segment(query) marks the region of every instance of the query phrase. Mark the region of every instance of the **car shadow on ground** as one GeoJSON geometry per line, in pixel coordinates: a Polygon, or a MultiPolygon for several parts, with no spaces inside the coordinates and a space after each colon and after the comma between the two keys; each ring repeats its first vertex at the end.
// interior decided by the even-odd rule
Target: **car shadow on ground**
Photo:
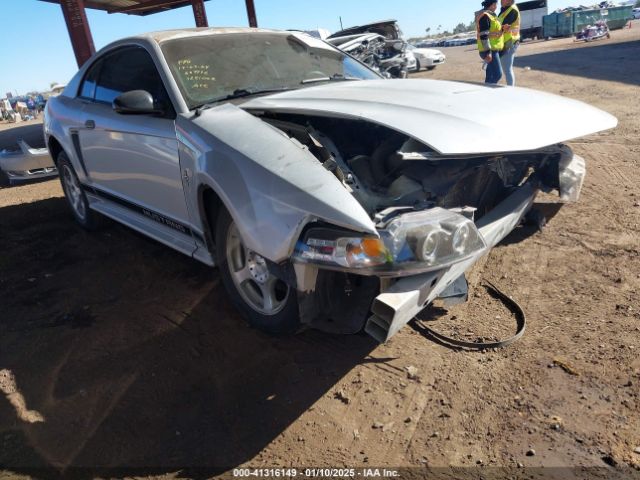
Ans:
{"type": "Polygon", "coordinates": [[[613,43],[605,39],[584,47],[569,48],[561,50],[516,57],[514,64],[518,67],[529,67],[534,70],[546,71],[564,75],[570,75],[594,79],[620,82],[635,85],[640,85],[640,61],[638,61],[638,51],[640,51],[640,41],[636,40],[627,42],[613,43]],[[616,61],[617,67],[612,69],[612,58],[616,61]]]}
{"type": "Polygon", "coordinates": [[[497,247],[510,245],[519,243],[541,231],[547,223],[551,221],[559,212],[564,204],[560,203],[555,203],[535,202],[531,210],[527,215],[522,223],[506,236],[502,241],[498,243],[497,247]]]}
{"type": "Polygon", "coordinates": [[[0,208],[0,331],[0,370],[15,380],[14,386],[0,385],[0,409],[0,469],[42,477],[73,473],[78,477],[152,475],[182,470],[184,477],[208,477],[251,460],[359,363],[387,361],[370,357],[376,343],[365,335],[333,336],[309,330],[293,337],[275,338],[246,327],[230,303],[215,271],[112,222],[98,232],[86,233],[74,224],[62,198],[0,208]]]}

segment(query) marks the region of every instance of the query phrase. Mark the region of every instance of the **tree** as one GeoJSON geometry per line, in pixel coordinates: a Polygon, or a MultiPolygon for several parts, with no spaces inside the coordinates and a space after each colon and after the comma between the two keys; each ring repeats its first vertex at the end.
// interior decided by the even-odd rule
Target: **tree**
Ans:
{"type": "Polygon", "coordinates": [[[50,82],[50,89],[53,89],[54,86],[58,85],[58,82],[57,82],[53,81],[55,82],[50,82]]]}
{"type": "Polygon", "coordinates": [[[635,4],[635,7],[640,7],[640,0],[637,0],[635,4]]]}
{"type": "MultiPolygon", "coordinates": [[[[428,35],[431,30],[431,27],[427,27],[429,28],[426,28],[426,32],[428,35]]],[[[640,0],[637,0],[639,1],[640,1],[640,0]]]]}
{"type": "Polygon", "coordinates": [[[453,32],[455,34],[462,33],[466,31],[466,26],[464,23],[460,23],[454,27],[453,32]]]}

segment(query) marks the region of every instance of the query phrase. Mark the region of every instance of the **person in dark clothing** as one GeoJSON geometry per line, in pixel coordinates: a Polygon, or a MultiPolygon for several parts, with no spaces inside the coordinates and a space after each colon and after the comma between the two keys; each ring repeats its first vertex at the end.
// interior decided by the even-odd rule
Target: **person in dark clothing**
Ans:
{"type": "Polygon", "coordinates": [[[502,77],[502,67],[500,61],[500,53],[503,49],[504,45],[502,26],[496,14],[497,6],[497,0],[484,0],[482,3],[482,10],[476,15],[477,43],[480,56],[486,63],[486,74],[485,83],[497,84],[502,77]]]}

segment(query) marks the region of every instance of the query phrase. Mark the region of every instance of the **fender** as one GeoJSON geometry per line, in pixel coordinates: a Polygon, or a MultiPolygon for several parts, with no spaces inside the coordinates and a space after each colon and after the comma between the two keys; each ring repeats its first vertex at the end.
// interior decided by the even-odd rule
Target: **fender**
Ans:
{"type": "MultiPolygon", "coordinates": [[[[180,145],[180,161],[190,212],[198,212],[198,189],[205,183],[216,192],[236,223],[247,247],[275,263],[289,259],[302,228],[310,221],[319,220],[354,231],[378,235],[374,225],[368,214],[332,173],[326,170],[307,148],[293,141],[282,132],[230,103],[218,107],[204,110],[199,117],[179,115],[177,119],[177,135],[180,145]],[[184,178],[185,169],[193,171],[187,172],[188,182],[184,178]]],[[[202,219],[193,218],[194,222],[203,226],[202,219]]]]}

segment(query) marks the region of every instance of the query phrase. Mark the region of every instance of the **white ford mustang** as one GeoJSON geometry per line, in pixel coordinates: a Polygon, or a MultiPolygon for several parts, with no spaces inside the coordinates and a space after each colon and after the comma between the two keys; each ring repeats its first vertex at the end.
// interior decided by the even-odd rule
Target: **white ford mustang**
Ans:
{"type": "Polygon", "coordinates": [[[206,264],[218,267],[232,301],[251,325],[273,333],[293,332],[303,324],[343,334],[364,329],[380,342],[387,339],[436,298],[465,295],[464,272],[517,225],[540,190],[557,189],[564,200],[577,200],[585,172],[585,162],[560,142],[614,127],[618,121],[613,116],[580,102],[532,90],[429,80],[385,80],[356,60],[324,42],[301,33],[248,29],[201,29],[152,33],[120,40],[103,48],[80,69],[61,95],[48,101],[44,123],[45,137],[75,219],[86,228],[94,228],[101,213],[206,264]]]}

